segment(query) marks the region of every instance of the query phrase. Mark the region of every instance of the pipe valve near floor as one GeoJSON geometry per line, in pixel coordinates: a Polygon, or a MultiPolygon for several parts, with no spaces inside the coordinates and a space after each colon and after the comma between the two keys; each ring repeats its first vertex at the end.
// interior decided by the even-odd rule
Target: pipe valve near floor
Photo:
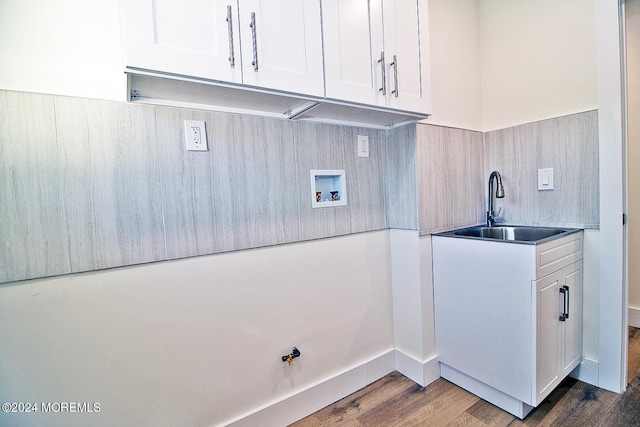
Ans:
{"type": "Polygon", "coordinates": [[[287,355],[282,356],[282,362],[286,362],[290,365],[293,359],[300,356],[301,354],[299,350],[295,347],[293,347],[291,353],[287,355]]]}

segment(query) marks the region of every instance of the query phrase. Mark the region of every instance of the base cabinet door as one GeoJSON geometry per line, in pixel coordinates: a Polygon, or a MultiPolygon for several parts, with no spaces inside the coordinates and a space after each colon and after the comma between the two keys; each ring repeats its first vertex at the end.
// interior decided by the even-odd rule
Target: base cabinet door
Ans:
{"type": "Polygon", "coordinates": [[[536,321],[536,381],[534,406],[538,405],[581,361],[582,349],[582,260],[540,279],[535,281],[536,321]]]}
{"type": "Polygon", "coordinates": [[[582,352],[583,302],[583,275],[582,262],[578,262],[564,269],[563,270],[563,283],[566,288],[567,313],[566,320],[561,324],[563,334],[562,363],[561,367],[563,372],[563,376],[568,375],[581,362],[582,352]]]}
{"type": "Polygon", "coordinates": [[[535,282],[536,295],[535,297],[536,305],[535,309],[536,317],[536,390],[534,406],[538,404],[552,390],[558,385],[561,379],[559,375],[561,346],[561,331],[559,323],[560,305],[561,272],[559,271],[535,282]]]}

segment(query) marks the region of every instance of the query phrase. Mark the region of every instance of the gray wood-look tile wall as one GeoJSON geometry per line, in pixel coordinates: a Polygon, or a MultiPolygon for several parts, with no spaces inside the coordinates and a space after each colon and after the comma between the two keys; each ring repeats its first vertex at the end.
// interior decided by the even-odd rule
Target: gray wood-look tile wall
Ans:
{"type": "Polygon", "coordinates": [[[68,252],[66,245],[64,208],[61,196],[60,168],[56,140],[56,123],[53,97],[0,91],[0,282],[21,278],[39,277],[66,273],[70,271],[68,252]]]}
{"type": "Polygon", "coordinates": [[[388,223],[390,228],[417,230],[418,226],[418,208],[417,177],[418,166],[416,156],[417,133],[416,124],[390,129],[388,136],[390,142],[387,146],[387,194],[386,202],[388,217],[388,223]]]}
{"type": "Polygon", "coordinates": [[[430,125],[418,124],[417,151],[418,162],[419,226],[421,234],[426,234],[478,224],[484,220],[484,180],[483,135],[479,132],[430,125]]]}
{"type": "Polygon", "coordinates": [[[580,113],[484,133],[422,124],[418,124],[417,151],[419,228],[422,235],[484,223],[487,208],[488,178],[493,169],[501,173],[506,195],[504,199],[496,199],[496,210],[501,208],[505,223],[513,224],[597,228],[599,224],[598,120],[597,110],[580,113]],[[537,191],[537,172],[538,168],[554,168],[554,191],[537,191]]]}
{"type": "Polygon", "coordinates": [[[335,125],[291,121],[196,110],[5,91],[0,91],[0,283],[19,280],[244,249],[390,228],[419,229],[422,235],[484,222],[487,180],[492,169],[501,171],[507,197],[497,202],[508,223],[597,227],[599,222],[597,112],[592,111],[491,132],[483,133],[422,124],[404,126],[386,131],[335,125]],[[310,169],[345,169],[348,206],[315,209],[311,207],[310,169]],[[183,120],[205,120],[209,152],[186,152],[183,139],[183,120]],[[554,191],[537,191],[537,168],[554,168],[554,191]],[[357,135],[369,136],[370,157],[357,156],[357,135]]]}
{"type": "Polygon", "coordinates": [[[505,190],[505,198],[496,201],[496,207],[502,207],[505,222],[512,224],[540,225],[591,228],[599,228],[599,179],[598,156],[598,111],[589,111],[581,113],[550,119],[506,129],[488,132],[484,136],[485,167],[484,171],[486,180],[493,169],[501,173],[505,190]],[[538,168],[554,168],[554,189],[542,191],[537,189],[538,168]]]}
{"type": "Polygon", "coordinates": [[[258,247],[388,228],[386,206],[387,135],[385,131],[324,124],[307,123],[205,111],[5,91],[0,91],[0,283],[11,281],[258,247]],[[312,209],[309,169],[345,169],[348,206],[312,209]],[[183,120],[205,120],[209,152],[186,152],[183,139],[183,120]],[[369,136],[370,158],[357,157],[358,134],[369,136]]]}
{"type": "MultiPolygon", "coordinates": [[[[153,261],[164,258],[165,252],[162,212],[161,183],[159,177],[158,150],[155,144],[155,117],[153,109],[149,107],[135,108],[131,105],[104,101],[54,96],[61,193],[64,207],[65,227],[58,232],[66,231],[71,272],[92,270],[153,261]]],[[[33,205],[32,209],[43,209],[38,205],[33,205]]]]}

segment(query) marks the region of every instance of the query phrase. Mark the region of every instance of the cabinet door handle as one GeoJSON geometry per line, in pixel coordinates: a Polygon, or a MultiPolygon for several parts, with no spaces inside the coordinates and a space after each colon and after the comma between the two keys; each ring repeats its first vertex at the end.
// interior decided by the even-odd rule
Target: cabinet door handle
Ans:
{"type": "Polygon", "coordinates": [[[256,23],[255,16],[255,12],[251,12],[251,20],[250,24],[252,36],[253,59],[252,64],[254,71],[258,71],[258,61],[257,46],[256,23]]]}
{"type": "Polygon", "coordinates": [[[394,72],[394,88],[395,89],[390,92],[397,98],[399,96],[398,89],[398,82],[397,61],[397,56],[393,54],[393,62],[389,66],[393,66],[394,72]]]}
{"type": "Polygon", "coordinates": [[[227,19],[226,17],[228,33],[229,51],[229,60],[231,68],[235,67],[235,59],[234,48],[233,35],[232,12],[232,6],[228,4],[227,9],[227,19]]]}
{"type": "Polygon", "coordinates": [[[559,317],[559,321],[564,321],[569,318],[569,311],[570,295],[570,291],[568,286],[567,285],[563,285],[559,290],[563,295],[563,312],[559,317]]]}
{"type": "Polygon", "coordinates": [[[379,89],[379,92],[383,93],[382,94],[382,95],[386,95],[386,68],[384,55],[384,51],[382,51],[380,55],[380,59],[377,62],[381,65],[381,69],[382,85],[379,89]]]}

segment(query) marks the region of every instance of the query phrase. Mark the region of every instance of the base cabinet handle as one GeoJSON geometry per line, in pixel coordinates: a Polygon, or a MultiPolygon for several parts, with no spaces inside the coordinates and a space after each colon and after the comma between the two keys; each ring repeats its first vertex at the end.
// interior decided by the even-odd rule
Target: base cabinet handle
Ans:
{"type": "Polygon", "coordinates": [[[563,312],[559,317],[559,321],[566,321],[569,317],[569,308],[570,290],[568,286],[567,285],[563,285],[563,286],[559,288],[559,292],[564,295],[563,296],[563,312]]]}

